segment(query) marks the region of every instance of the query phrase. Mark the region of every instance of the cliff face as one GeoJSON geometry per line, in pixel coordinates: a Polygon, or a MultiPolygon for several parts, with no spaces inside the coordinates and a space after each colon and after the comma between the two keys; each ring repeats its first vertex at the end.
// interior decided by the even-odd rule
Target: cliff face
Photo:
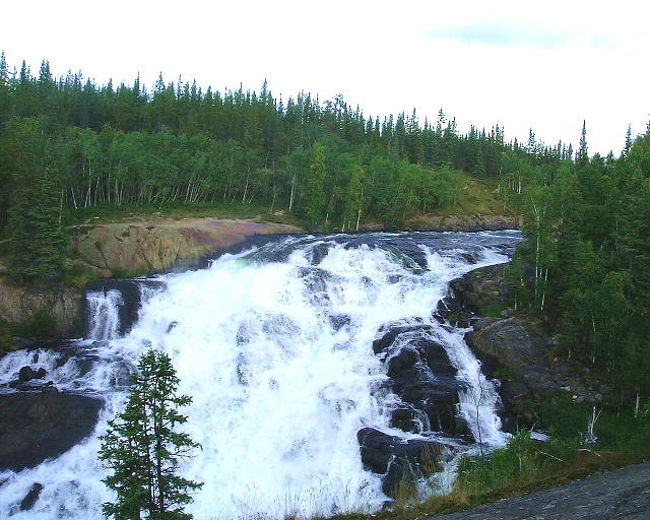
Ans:
{"type": "Polygon", "coordinates": [[[83,291],[75,287],[51,287],[45,288],[18,286],[12,284],[4,277],[0,277],[0,318],[9,322],[25,322],[33,318],[39,311],[44,312],[53,317],[56,324],[55,330],[51,332],[62,337],[78,337],[83,333],[85,319],[82,313],[83,301],[83,291]]]}
{"type": "Polygon", "coordinates": [[[300,232],[299,228],[289,225],[266,222],[260,223],[248,220],[220,220],[208,218],[190,218],[179,220],[168,220],[103,224],[95,226],[76,226],[71,245],[74,254],[92,266],[104,269],[108,269],[121,276],[143,275],[167,270],[180,263],[197,260],[208,255],[216,253],[243,241],[251,235],[288,233],[300,232]]]}

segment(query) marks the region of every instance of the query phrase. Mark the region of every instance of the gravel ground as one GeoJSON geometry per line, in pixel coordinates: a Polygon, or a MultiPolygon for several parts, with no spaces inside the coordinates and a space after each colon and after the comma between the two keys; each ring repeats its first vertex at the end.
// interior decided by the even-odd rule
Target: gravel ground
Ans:
{"type": "Polygon", "coordinates": [[[506,500],[459,513],[434,517],[429,520],[612,520],[616,519],[633,520],[650,520],[650,462],[628,466],[624,468],[528,495],[506,500]]]}

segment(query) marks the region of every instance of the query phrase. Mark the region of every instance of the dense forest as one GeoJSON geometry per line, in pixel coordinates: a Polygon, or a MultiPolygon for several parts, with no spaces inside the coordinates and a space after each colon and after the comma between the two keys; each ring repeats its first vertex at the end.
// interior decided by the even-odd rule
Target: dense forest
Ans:
{"type": "Polygon", "coordinates": [[[92,206],[133,207],[149,205],[229,203],[251,204],[297,215],[312,229],[356,230],[361,221],[378,221],[386,227],[399,227],[409,215],[454,206],[462,195],[462,171],[498,182],[504,212],[523,214],[528,240],[518,253],[508,274],[517,310],[546,314],[559,332],[564,355],[598,369],[626,395],[648,395],[650,306],[650,131],[635,138],[628,132],[620,157],[589,155],[584,125],[578,151],[560,142],[550,147],[537,140],[532,129],[527,143],[505,142],[502,126],[460,133],[454,120],[440,111],[435,121],[420,121],[416,112],[381,118],[365,116],[361,108],[349,106],[341,96],[324,102],[306,92],[287,99],[273,96],[266,83],[258,90],[203,90],[194,83],[157,81],[149,91],[136,79],[132,85],[98,84],[76,72],[55,79],[46,60],[34,76],[25,63],[12,72],[3,53],[0,59],[0,227],[8,239],[8,261],[16,280],[56,280],[62,264],[64,214],[92,206]]]}

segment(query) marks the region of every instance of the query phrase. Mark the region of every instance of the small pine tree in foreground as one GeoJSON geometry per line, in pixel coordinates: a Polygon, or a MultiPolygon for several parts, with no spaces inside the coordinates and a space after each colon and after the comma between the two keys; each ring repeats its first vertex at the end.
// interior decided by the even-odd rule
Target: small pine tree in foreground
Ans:
{"type": "Polygon", "coordinates": [[[188,434],[175,431],[176,425],[186,422],[187,418],[177,411],[177,407],[188,405],[191,401],[190,396],[176,395],[179,380],[169,358],[166,354],[151,350],[141,356],[136,374],[132,375],[132,384],[125,408],[114,420],[110,421],[107,433],[102,437],[99,458],[111,472],[103,482],[117,494],[116,501],[103,504],[104,516],[118,520],[191,520],[193,515],[183,512],[183,506],[191,502],[190,492],[199,489],[203,484],[176,475],[180,459],[189,455],[190,449],[201,446],[190,438],[188,434]]]}

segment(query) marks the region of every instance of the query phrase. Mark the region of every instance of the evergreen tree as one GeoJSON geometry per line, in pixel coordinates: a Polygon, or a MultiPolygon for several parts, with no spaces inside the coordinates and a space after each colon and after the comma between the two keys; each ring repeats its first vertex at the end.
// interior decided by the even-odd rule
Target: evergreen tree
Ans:
{"type": "Polygon", "coordinates": [[[10,231],[9,266],[16,277],[22,280],[51,279],[59,276],[62,268],[61,195],[55,154],[52,149],[53,145],[43,133],[40,123],[34,118],[24,119],[18,118],[7,121],[2,146],[5,155],[4,160],[11,186],[8,225],[10,231]]]}
{"type": "Polygon", "coordinates": [[[579,149],[577,153],[576,160],[577,164],[585,164],[588,160],[588,150],[586,132],[586,121],[583,119],[583,123],[579,145],[579,149]]]}
{"type": "Polygon", "coordinates": [[[302,211],[308,219],[311,225],[316,225],[323,218],[326,206],[325,185],[326,176],[325,157],[325,147],[319,141],[313,144],[311,164],[308,169],[302,192],[302,211]]]}
{"type": "Polygon", "coordinates": [[[103,505],[104,514],[117,520],[190,520],[193,515],[183,512],[183,506],[191,502],[190,492],[199,489],[203,484],[176,475],[181,458],[186,457],[190,449],[200,447],[188,434],[176,432],[176,426],[186,422],[187,417],[178,413],[177,408],[191,403],[191,397],[176,394],[179,380],[169,358],[166,354],[150,350],[140,357],[137,373],[132,376],[132,383],[125,409],[114,420],[110,421],[107,433],[101,437],[102,443],[99,455],[111,472],[103,482],[117,494],[116,502],[108,502],[103,505]]]}

